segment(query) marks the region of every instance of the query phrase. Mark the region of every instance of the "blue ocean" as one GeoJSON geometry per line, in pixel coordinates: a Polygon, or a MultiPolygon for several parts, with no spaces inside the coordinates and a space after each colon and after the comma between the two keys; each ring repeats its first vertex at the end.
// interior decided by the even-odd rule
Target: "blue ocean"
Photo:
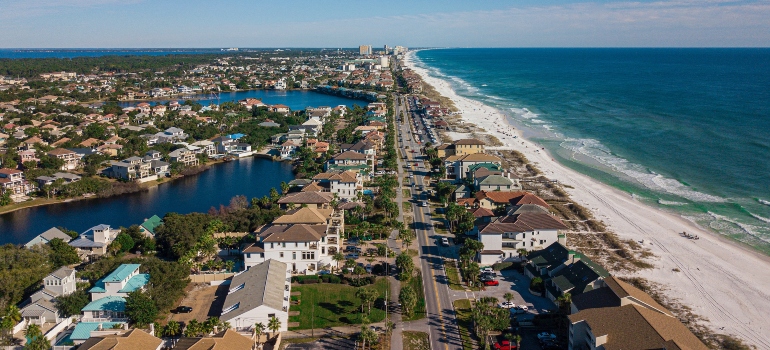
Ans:
{"type": "Polygon", "coordinates": [[[416,52],[416,65],[427,69],[431,75],[448,81],[461,96],[480,101],[507,114],[512,124],[524,130],[524,136],[542,145],[562,164],[633,195],[637,200],[674,212],[705,228],[745,243],[770,255],[770,49],[436,49],[416,52]]]}

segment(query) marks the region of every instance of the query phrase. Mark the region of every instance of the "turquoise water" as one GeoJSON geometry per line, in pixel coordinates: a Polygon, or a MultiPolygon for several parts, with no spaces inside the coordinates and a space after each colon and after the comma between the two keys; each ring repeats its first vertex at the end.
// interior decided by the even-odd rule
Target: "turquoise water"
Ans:
{"type": "Polygon", "coordinates": [[[460,95],[483,102],[506,113],[513,123],[525,129],[525,136],[543,145],[563,164],[633,195],[639,200],[677,213],[701,226],[749,244],[765,252],[770,252],[770,49],[443,49],[416,52],[416,64],[427,69],[431,75],[448,81],[460,95]]]}

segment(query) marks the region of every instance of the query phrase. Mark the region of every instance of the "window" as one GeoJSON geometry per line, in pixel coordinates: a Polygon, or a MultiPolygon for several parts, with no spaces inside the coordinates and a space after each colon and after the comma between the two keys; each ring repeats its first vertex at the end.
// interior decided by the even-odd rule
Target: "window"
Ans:
{"type": "Polygon", "coordinates": [[[325,247],[322,247],[322,254],[325,254],[325,247]]]}
{"type": "Polygon", "coordinates": [[[235,310],[238,309],[239,305],[239,303],[237,303],[233,305],[224,309],[222,312],[223,315],[230,312],[235,310]]]}
{"type": "Polygon", "coordinates": [[[304,242],[304,246],[307,247],[308,246],[308,242],[304,242]]]}
{"type": "Polygon", "coordinates": [[[276,317],[275,314],[268,314],[268,319],[271,319],[276,317]]]}
{"type": "Polygon", "coordinates": [[[274,248],[274,243],[271,243],[270,247],[273,248],[274,248]]]}
{"type": "Polygon", "coordinates": [[[245,287],[245,283],[243,283],[233,288],[231,288],[228,293],[229,294],[231,294],[235,292],[244,288],[245,287]]]}
{"type": "Polygon", "coordinates": [[[298,247],[298,242],[295,242],[295,247],[298,247]]]}
{"type": "Polygon", "coordinates": [[[286,243],[284,242],[282,242],[282,247],[286,248],[284,247],[286,247],[286,243]]]}
{"type": "Polygon", "coordinates": [[[305,260],[314,260],[315,258],[315,252],[309,251],[311,252],[302,252],[302,259],[305,260]]]}
{"type": "Polygon", "coordinates": [[[292,260],[296,260],[296,252],[292,252],[292,260]]]}
{"type": "Polygon", "coordinates": [[[280,258],[283,258],[284,256],[284,252],[280,252],[279,254],[280,258]]]}
{"type": "Polygon", "coordinates": [[[260,253],[260,258],[264,258],[264,253],[260,253]]]}
{"type": "Polygon", "coordinates": [[[246,257],[250,259],[251,258],[251,254],[249,253],[245,254],[248,256],[246,257]]]}

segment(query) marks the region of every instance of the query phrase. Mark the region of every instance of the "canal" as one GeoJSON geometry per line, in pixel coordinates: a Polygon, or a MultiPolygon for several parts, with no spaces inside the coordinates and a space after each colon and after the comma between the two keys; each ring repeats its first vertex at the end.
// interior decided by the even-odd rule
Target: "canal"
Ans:
{"type": "Polygon", "coordinates": [[[218,208],[220,204],[228,205],[231,198],[237,195],[244,195],[249,199],[266,195],[272,187],[280,190],[281,181],[289,182],[294,178],[290,163],[251,157],[213,165],[210,169],[199,174],[182,178],[152,187],[149,191],[123,195],[107,198],[91,199],[23,209],[0,215],[0,244],[10,243],[22,244],[27,242],[37,235],[52,227],[62,226],[80,233],[95,225],[106,224],[116,227],[139,224],[154,214],[162,217],[169,212],[185,213],[196,212],[207,212],[212,206],[218,208]]]}

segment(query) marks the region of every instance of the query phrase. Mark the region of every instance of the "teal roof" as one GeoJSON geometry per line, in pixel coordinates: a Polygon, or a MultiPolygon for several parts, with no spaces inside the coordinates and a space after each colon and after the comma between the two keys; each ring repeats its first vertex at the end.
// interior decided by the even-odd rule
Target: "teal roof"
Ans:
{"type": "Polygon", "coordinates": [[[146,220],[140,225],[153,235],[155,235],[155,228],[161,224],[162,224],[162,222],[161,218],[156,215],[153,215],[153,216],[146,220]]]}
{"type": "Polygon", "coordinates": [[[499,165],[492,163],[475,163],[477,164],[470,165],[468,168],[468,173],[472,173],[481,168],[486,168],[491,171],[498,171],[502,169],[499,165]]]}
{"type": "Polygon", "coordinates": [[[133,276],[119,292],[122,293],[129,293],[137,290],[143,287],[149,282],[150,276],[149,274],[140,274],[133,276]]]}
{"type": "MultiPolygon", "coordinates": [[[[105,277],[99,280],[95,283],[94,287],[89,290],[90,293],[105,293],[106,291],[104,284],[107,282],[114,283],[118,283],[127,279],[130,274],[131,274],[141,266],[140,264],[122,264],[111,273],[105,277]]],[[[149,279],[149,275],[148,275],[143,285],[146,284],[149,279]]]]}
{"type": "Polygon", "coordinates": [[[114,325],[119,324],[123,324],[120,322],[81,322],[76,324],[72,334],[68,336],[70,340],[85,340],[91,337],[90,332],[97,330],[99,325],[101,324],[103,329],[111,329],[114,325]]]}
{"type": "Polygon", "coordinates": [[[125,305],[126,301],[124,297],[114,296],[108,296],[96,300],[91,302],[82,309],[82,311],[104,311],[125,312],[125,305]]]}
{"type": "Polygon", "coordinates": [[[103,279],[104,282],[119,282],[125,280],[127,277],[141,266],[140,264],[122,264],[111,273],[104,278],[103,279]]]}

